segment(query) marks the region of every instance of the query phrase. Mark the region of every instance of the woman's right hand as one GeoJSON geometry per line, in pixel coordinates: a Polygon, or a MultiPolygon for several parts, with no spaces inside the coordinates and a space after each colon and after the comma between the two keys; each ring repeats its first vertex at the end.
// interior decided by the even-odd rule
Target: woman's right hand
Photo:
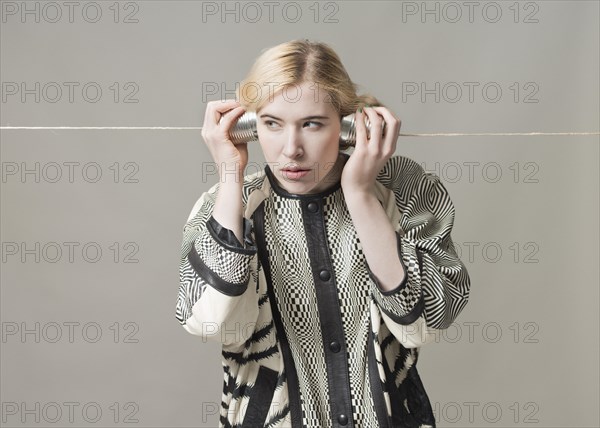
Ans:
{"type": "Polygon", "coordinates": [[[220,172],[224,167],[224,172],[229,172],[238,171],[241,176],[248,162],[248,156],[247,143],[234,145],[230,139],[229,132],[238,119],[245,113],[245,108],[241,106],[237,100],[218,100],[208,102],[202,127],[201,134],[220,172]]]}

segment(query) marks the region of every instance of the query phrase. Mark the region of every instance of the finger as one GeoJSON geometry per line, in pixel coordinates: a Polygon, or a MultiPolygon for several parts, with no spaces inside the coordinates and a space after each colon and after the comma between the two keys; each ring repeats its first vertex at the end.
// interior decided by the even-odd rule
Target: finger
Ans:
{"type": "Polygon", "coordinates": [[[379,106],[373,108],[384,118],[386,126],[384,130],[383,143],[383,150],[389,153],[395,152],[399,128],[400,128],[400,120],[393,115],[387,108],[379,106]]]}
{"type": "Polygon", "coordinates": [[[356,147],[366,144],[367,136],[366,126],[364,120],[364,113],[358,110],[355,114],[355,123],[356,143],[356,147]]]}
{"type": "Polygon", "coordinates": [[[382,148],[386,153],[391,149],[395,150],[394,142],[393,137],[395,131],[397,136],[397,131],[394,130],[394,126],[396,119],[387,108],[380,106],[372,107],[379,115],[383,117],[382,126],[380,127],[381,130],[379,135],[382,135],[383,145],[382,143],[382,148]],[[382,127],[384,123],[386,127],[382,127]]]}
{"type": "Polygon", "coordinates": [[[229,111],[222,115],[220,120],[219,125],[225,127],[225,129],[229,130],[233,122],[238,120],[245,112],[245,107],[239,106],[229,111]]]}
{"type": "Polygon", "coordinates": [[[207,107],[207,110],[210,106],[212,114],[211,115],[218,124],[223,114],[227,112],[240,105],[239,101],[232,99],[228,100],[223,100],[211,101],[207,107]]]}
{"type": "Polygon", "coordinates": [[[235,105],[240,105],[239,101],[238,101],[234,99],[226,99],[222,100],[214,101],[215,108],[216,110],[221,112],[226,111],[232,109],[235,105]]]}
{"type": "Polygon", "coordinates": [[[383,120],[375,110],[372,106],[365,108],[365,112],[369,119],[370,123],[370,132],[369,145],[373,145],[375,147],[380,147],[382,138],[381,137],[381,129],[383,120]]]}
{"type": "Polygon", "coordinates": [[[394,124],[392,123],[398,121],[398,128],[399,128],[401,121],[401,120],[394,115],[390,110],[382,106],[373,106],[375,107],[371,107],[378,112],[381,116],[383,116],[386,122],[386,128],[388,124],[389,121],[390,126],[394,124]]]}

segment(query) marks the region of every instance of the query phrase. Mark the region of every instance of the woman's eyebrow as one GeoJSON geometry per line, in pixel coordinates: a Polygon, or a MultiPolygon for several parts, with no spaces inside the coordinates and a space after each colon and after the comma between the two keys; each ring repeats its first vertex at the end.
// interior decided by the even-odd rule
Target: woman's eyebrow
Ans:
{"type": "MultiPolygon", "coordinates": [[[[330,118],[326,116],[316,115],[312,115],[299,119],[301,120],[318,119],[322,120],[326,120],[330,119],[330,118]]],[[[270,114],[264,113],[266,114],[261,114],[260,117],[261,118],[269,117],[273,119],[282,121],[282,119],[277,117],[270,114]]]]}

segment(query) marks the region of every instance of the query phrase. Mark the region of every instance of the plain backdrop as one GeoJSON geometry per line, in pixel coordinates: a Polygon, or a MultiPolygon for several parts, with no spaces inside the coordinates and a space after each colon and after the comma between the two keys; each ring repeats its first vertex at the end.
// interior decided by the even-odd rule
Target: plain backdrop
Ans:
{"type": "MultiPolygon", "coordinates": [[[[200,2],[186,1],[76,2],[70,12],[67,2],[1,2],[1,126],[141,126],[202,127],[206,101],[234,97],[233,91],[262,50],[297,37],[328,42],[338,53],[360,91],[372,93],[402,119],[401,133],[578,133],[599,131],[599,3],[595,1],[475,2],[272,2],[200,2]]],[[[59,426],[216,427],[223,379],[219,346],[186,333],[175,318],[182,227],[194,203],[217,179],[199,130],[1,130],[2,175],[1,374],[2,427],[59,426]]],[[[457,209],[452,235],[472,279],[471,299],[453,326],[421,350],[419,369],[440,427],[599,427],[599,139],[598,135],[399,137],[396,153],[412,158],[441,177],[457,209]]],[[[257,143],[250,146],[250,161],[264,168],[262,153],[257,143]]]]}

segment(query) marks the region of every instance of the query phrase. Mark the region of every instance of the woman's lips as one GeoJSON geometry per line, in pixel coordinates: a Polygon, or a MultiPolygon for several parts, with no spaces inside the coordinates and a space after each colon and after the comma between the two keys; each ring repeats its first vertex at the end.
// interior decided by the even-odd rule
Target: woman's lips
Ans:
{"type": "Polygon", "coordinates": [[[287,169],[283,169],[282,171],[283,175],[287,177],[288,179],[292,179],[293,180],[301,178],[307,175],[310,171],[310,170],[297,169],[295,170],[287,169]]]}

